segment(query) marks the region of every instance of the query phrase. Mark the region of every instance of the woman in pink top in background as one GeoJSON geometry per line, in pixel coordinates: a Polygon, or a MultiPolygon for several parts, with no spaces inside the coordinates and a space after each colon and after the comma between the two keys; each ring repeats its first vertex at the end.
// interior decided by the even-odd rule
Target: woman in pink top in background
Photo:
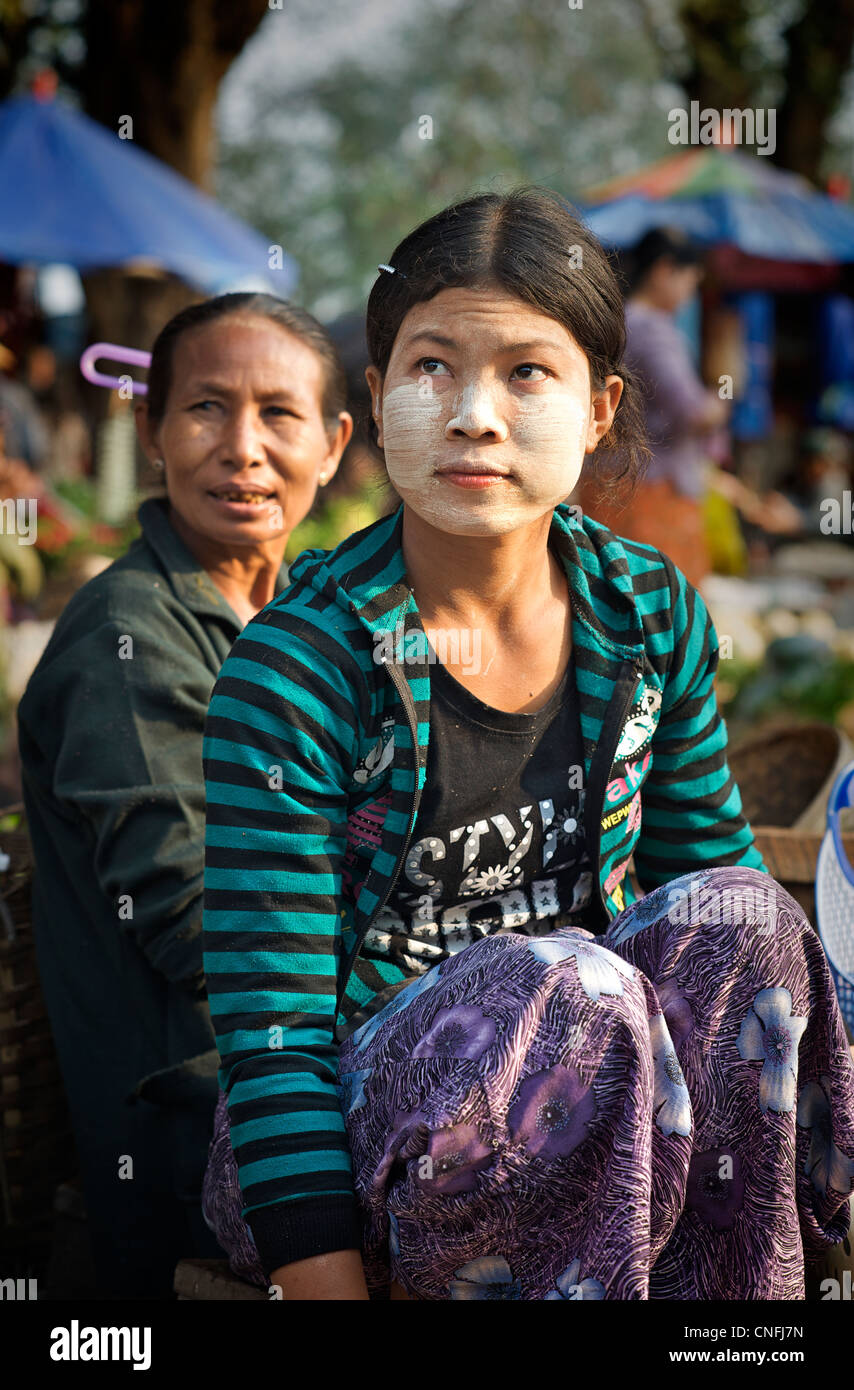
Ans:
{"type": "Polygon", "coordinates": [[[688,341],[675,322],[675,314],[695,293],[702,277],[702,253],[695,245],[675,231],[656,229],[645,235],[633,255],[633,288],[626,305],[626,362],[639,378],[645,399],[647,432],[652,455],[646,475],[627,505],[610,491],[608,501],[602,500],[594,482],[579,487],[576,499],[588,513],[625,538],[656,546],[670,556],[693,584],[698,584],[711,569],[702,513],[705,465],[717,451],[714,436],[727,421],[727,404],[703,385],[694,366],[688,341]]]}

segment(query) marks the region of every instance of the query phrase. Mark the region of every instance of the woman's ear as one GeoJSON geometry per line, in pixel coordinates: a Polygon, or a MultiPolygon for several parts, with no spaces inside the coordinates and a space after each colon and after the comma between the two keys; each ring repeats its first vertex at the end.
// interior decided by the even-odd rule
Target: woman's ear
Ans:
{"type": "Polygon", "coordinates": [[[137,434],[142,449],[151,464],[160,457],[160,450],[157,442],[158,430],[154,427],[149,415],[147,404],[143,398],[134,402],[134,417],[137,434]]]}
{"type": "Polygon", "coordinates": [[[328,433],[329,445],[329,450],[320,468],[318,480],[322,487],[326,485],[336,473],[342,456],[353,434],[353,419],[349,412],[343,411],[338,414],[336,427],[328,433]]]}
{"type": "Polygon", "coordinates": [[[624,383],[622,378],[616,375],[609,375],[605,380],[604,386],[600,390],[593,392],[585,453],[592,453],[599,442],[611,427],[623,391],[624,383]]]}
{"type": "Polygon", "coordinates": [[[382,430],[382,407],[383,377],[378,368],[370,364],[365,371],[365,376],[371,396],[371,406],[372,416],[377,429],[378,436],[377,441],[379,447],[383,447],[382,430]]]}

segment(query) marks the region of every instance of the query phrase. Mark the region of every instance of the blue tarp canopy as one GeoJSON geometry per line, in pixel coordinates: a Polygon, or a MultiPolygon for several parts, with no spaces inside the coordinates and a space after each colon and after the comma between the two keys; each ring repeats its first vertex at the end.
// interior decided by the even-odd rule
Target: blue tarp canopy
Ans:
{"type": "Polygon", "coordinates": [[[679,228],[703,244],[732,244],[745,254],[772,260],[820,264],[835,264],[854,261],[854,207],[815,190],[805,179],[772,165],[767,158],[742,155],[733,148],[690,150],[589,192],[579,205],[589,226],[604,243],[620,248],[632,246],[649,230],[665,225],[679,228]]]}
{"type": "Polygon", "coordinates": [[[285,298],[290,294],[299,278],[295,261],[282,253],[282,268],[271,268],[269,241],[230,214],[215,201],[151,155],[62,102],[21,95],[0,104],[0,260],[15,264],[69,263],[82,271],[140,261],[158,266],[207,293],[218,293],[252,279],[285,298]]]}

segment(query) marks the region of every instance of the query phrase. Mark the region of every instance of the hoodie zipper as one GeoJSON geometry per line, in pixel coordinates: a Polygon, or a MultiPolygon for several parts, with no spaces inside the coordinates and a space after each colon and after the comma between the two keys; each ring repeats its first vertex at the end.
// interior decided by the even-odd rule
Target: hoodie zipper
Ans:
{"type": "Polygon", "coordinates": [[[418,733],[415,706],[408,683],[400,674],[398,666],[392,664],[389,668],[389,674],[403,702],[410,728],[415,762],[415,772],[416,782],[413,806],[408,830],[391,879],[387,889],[366,926],[367,930],[385,905],[400,875],[410,843],[421,799],[421,790],[419,784],[420,749],[418,743],[418,733]]]}
{"type": "Polygon", "coordinates": [[[414,801],[408,829],[391,878],[382,897],[378,902],[368,921],[363,928],[347,962],[344,977],[336,997],[336,1020],[356,960],[367,932],[387,902],[401,873],[410,843],[420,803],[421,795],[419,784],[420,751],[418,743],[418,731],[415,705],[408,683],[395,663],[389,663],[387,670],[402,700],[411,732],[413,752],[415,761],[415,784],[414,801]]]}
{"type": "Polygon", "coordinates": [[[591,763],[586,820],[586,829],[588,841],[588,855],[592,868],[594,864],[599,904],[604,914],[606,927],[611,921],[602,887],[600,869],[601,815],[608,774],[611,770],[627,715],[633,704],[639,681],[644,679],[644,668],[636,665],[629,659],[623,663],[618,681],[625,681],[624,693],[618,704],[613,698],[608,710],[600,741],[597,745],[591,763]]]}

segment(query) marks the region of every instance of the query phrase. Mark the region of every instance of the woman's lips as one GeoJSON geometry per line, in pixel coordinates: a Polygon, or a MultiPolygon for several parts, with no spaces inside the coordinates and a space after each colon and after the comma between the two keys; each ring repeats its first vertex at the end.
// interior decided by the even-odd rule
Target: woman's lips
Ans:
{"type": "Polygon", "coordinates": [[[494,472],[448,469],[443,469],[437,471],[437,476],[450,482],[457,486],[470,489],[482,489],[507,480],[508,475],[494,472]]]}
{"type": "Polygon", "coordinates": [[[241,501],[231,500],[213,493],[208,494],[223,511],[237,518],[246,519],[256,519],[266,511],[270,511],[276,504],[273,496],[265,496],[258,501],[241,501]]]}

